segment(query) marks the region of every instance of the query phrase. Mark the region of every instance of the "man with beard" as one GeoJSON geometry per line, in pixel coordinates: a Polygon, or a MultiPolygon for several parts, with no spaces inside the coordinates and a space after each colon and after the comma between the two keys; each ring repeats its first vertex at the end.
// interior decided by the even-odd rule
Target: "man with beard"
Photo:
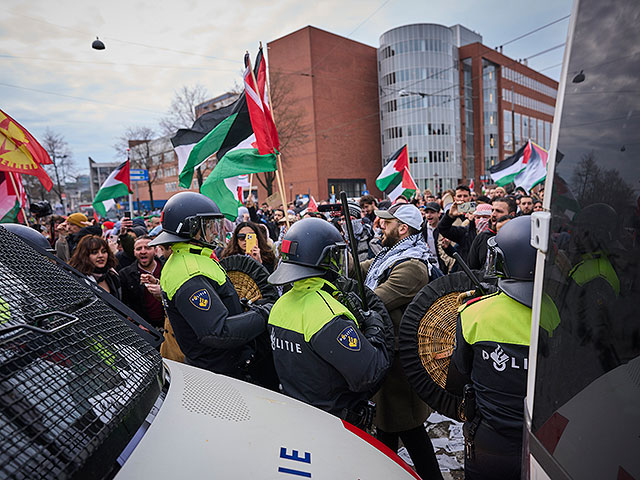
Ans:
{"type": "Polygon", "coordinates": [[[429,260],[431,253],[421,233],[422,216],[418,208],[411,204],[395,204],[388,210],[376,210],[382,231],[382,251],[373,259],[365,261],[361,265],[366,276],[365,283],[382,301],[389,312],[394,325],[395,347],[391,368],[374,399],[377,405],[376,420],[377,438],[396,453],[401,439],[413,461],[417,472],[422,478],[442,479],[431,441],[424,427],[424,423],[430,412],[429,408],[416,394],[410,386],[401,366],[398,348],[398,334],[400,322],[405,309],[417,293],[428,283],[431,266],[429,260]]]}
{"type": "Polygon", "coordinates": [[[123,295],[123,302],[156,328],[161,328],[164,324],[164,312],[161,301],[161,290],[159,281],[163,263],[160,258],[155,256],[155,247],[149,245],[151,238],[145,235],[136,239],[134,245],[134,255],[137,261],[121,270],[119,274],[121,280],[123,295]]]}
{"type": "Polygon", "coordinates": [[[470,247],[467,259],[468,266],[472,269],[478,270],[483,268],[485,264],[488,250],[487,241],[497,233],[498,221],[501,223],[516,216],[517,206],[515,199],[510,196],[496,198],[492,203],[492,208],[489,228],[484,231],[477,234],[470,247]]]}

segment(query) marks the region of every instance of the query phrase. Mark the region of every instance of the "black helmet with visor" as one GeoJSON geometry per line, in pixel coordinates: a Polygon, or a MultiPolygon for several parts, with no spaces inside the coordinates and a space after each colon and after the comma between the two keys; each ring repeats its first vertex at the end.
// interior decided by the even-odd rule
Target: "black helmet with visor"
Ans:
{"type": "Polygon", "coordinates": [[[498,277],[498,286],[509,296],[530,307],[532,302],[534,273],[536,260],[536,249],[530,245],[531,231],[531,216],[521,216],[508,221],[495,236],[487,240],[488,249],[487,256],[487,277],[498,277]]]}
{"type": "Polygon", "coordinates": [[[281,251],[282,261],[274,273],[270,275],[269,282],[276,285],[281,285],[306,278],[321,276],[328,270],[341,271],[346,243],[338,230],[330,222],[317,218],[306,218],[293,224],[285,235],[281,245],[281,251]]]}
{"type": "Polygon", "coordinates": [[[199,193],[193,192],[180,192],[169,199],[163,209],[161,217],[162,231],[149,245],[158,245],[182,242],[191,242],[201,244],[212,248],[222,244],[223,226],[224,217],[217,205],[209,198],[199,193]]]}

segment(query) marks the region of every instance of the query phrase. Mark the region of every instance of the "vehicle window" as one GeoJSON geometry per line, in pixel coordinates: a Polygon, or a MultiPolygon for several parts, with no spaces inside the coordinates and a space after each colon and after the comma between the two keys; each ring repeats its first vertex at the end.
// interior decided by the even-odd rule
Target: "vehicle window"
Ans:
{"type": "Polygon", "coordinates": [[[573,478],[605,478],[593,472],[582,472],[590,451],[608,457],[604,428],[615,430],[619,447],[608,461],[624,468],[625,449],[637,444],[640,417],[637,376],[640,371],[640,177],[640,92],[637,81],[640,74],[640,1],[622,0],[614,3],[581,0],[577,16],[560,125],[557,160],[551,203],[552,222],[550,248],[545,266],[544,290],[556,304],[562,321],[550,337],[542,328],[540,334],[532,431],[545,447],[573,478]],[[635,376],[636,390],[629,390],[635,376]],[[614,421],[623,413],[625,422],[614,421]],[[604,414],[610,421],[599,421],[604,414]]]}

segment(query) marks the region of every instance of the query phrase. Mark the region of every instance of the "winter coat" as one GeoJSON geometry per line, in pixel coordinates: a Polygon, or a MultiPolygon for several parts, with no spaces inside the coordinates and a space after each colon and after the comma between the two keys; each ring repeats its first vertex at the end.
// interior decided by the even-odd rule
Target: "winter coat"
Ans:
{"type": "MultiPolygon", "coordinates": [[[[374,397],[377,406],[375,424],[382,430],[388,432],[398,432],[413,429],[423,424],[432,410],[421,400],[411,387],[403,371],[399,356],[398,341],[398,334],[400,322],[407,306],[418,292],[428,283],[428,268],[424,263],[416,259],[405,260],[394,265],[384,281],[373,292],[382,300],[390,315],[394,326],[395,342],[395,351],[392,365],[379,391],[374,397]]],[[[372,259],[362,263],[362,268],[365,274],[372,263],[372,259]]]]}

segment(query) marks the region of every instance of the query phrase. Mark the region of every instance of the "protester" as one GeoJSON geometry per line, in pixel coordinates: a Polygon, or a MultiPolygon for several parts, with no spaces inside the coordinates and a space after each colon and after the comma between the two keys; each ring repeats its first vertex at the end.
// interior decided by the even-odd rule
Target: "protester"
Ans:
{"type": "Polygon", "coordinates": [[[140,236],[134,242],[134,254],[136,262],[120,270],[119,274],[122,286],[122,301],[156,328],[162,328],[164,323],[164,311],[161,301],[162,297],[160,283],[160,279],[163,261],[155,255],[155,247],[149,245],[152,239],[148,236],[140,236]]]}
{"type": "Polygon", "coordinates": [[[65,225],[66,231],[67,232],[66,241],[68,246],[69,254],[73,255],[75,249],[81,239],[87,235],[101,235],[102,231],[99,225],[93,225],[83,213],[73,213],[67,217],[66,221],[61,225],[65,225]]]}
{"type": "Polygon", "coordinates": [[[114,268],[117,262],[107,243],[102,237],[95,235],[84,235],[78,244],[68,264],[75,268],[116,298],[121,299],[121,284],[118,274],[114,268]]]}
{"type": "Polygon", "coordinates": [[[543,211],[543,204],[541,200],[537,199],[535,199],[533,203],[533,210],[534,212],[543,211]]]}
{"type": "Polygon", "coordinates": [[[485,264],[487,253],[487,240],[492,237],[497,233],[498,223],[502,224],[515,216],[517,208],[514,197],[508,196],[504,197],[499,197],[493,201],[490,221],[487,229],[477,234],[469,250],[467,261],[468,266],[473,269],[482,269],[485,264]]]}
{"type": "MultiPolygon", "coordinates": [[[[362,211],[359,205],[353,201],[348,203],[349,214],[357,244],[355,250],[357,251],[358,259],[362,261],[372,258],[381,250],[381,246],[372,241],[374,238],[374,233],[371,224],[365,223],[362,217],[362,211]]],[[[347,232],[344,218],[341,216],[340,227],[345,238],[347,237],[347,232]]]]}
{"type": "Polygon", "coordinates": [[[376,199],[371,195],[363,195],[359,200],[359,205],[361,209],[364,214],[364,218],[366,218],[373,224],[376,218],[375,213],[375,209],[377,205],[376,199]]]}
{"type": "Polygon", "coordinates": [[[448,273],[455,263],[455,259],[452,256],[455,250],[447,239],[441,236],[439,229],[440,212],[441,208],[437,202],[429,202],[424,206],[425,220],[422,230],[423,236],[429,247],[429,250],[436,256],[440,270],[444,273],[448,273]]]}
{"type": "Polygon", "coordinates": [[[391,368],[380,389],[374,398],[377,405],[376,420],[377,438],[396,453],[400,438],[409,453],[419,475],[423,478],[442,479],[431,441],[423,425],[431,411],[411,388],[403,371],[398,350],[398,330],[404,311],[413,298],[428,283],[431,267],[429,262],[430,254],[428,246],[421,234],[422,215],[416,206],[408,204],[396,204],[386,211],[376,210],[376,214],[381,220],[380,224],[383,232],[382,244],[384,248],[374,259],[365,261],[361,266],[366,276],[365,285],[373,290],[382,301],[389,312],[394,325],[395,339],[395,350],[391,368]]]}
{"type": "Polygon", "coordinates": [[[530,195],[526,194],[520,197],[519,206],[519,215],[530,215],[533,211],[533,199],[530,195]]]}
{"type": "Polygon", "coordinates": [[[276,262],[275,254],[272,249],[268,244],[267,239],[259,225],[252,222],[241,222],[236,226],[229,242],[220,255],[221,259],[233,255],[249,255],[264,266],[270,273],[274,271],[276,262]],[[250,251],[246,251],[247,235],[256,235],[256,243],[250,251]]]}

